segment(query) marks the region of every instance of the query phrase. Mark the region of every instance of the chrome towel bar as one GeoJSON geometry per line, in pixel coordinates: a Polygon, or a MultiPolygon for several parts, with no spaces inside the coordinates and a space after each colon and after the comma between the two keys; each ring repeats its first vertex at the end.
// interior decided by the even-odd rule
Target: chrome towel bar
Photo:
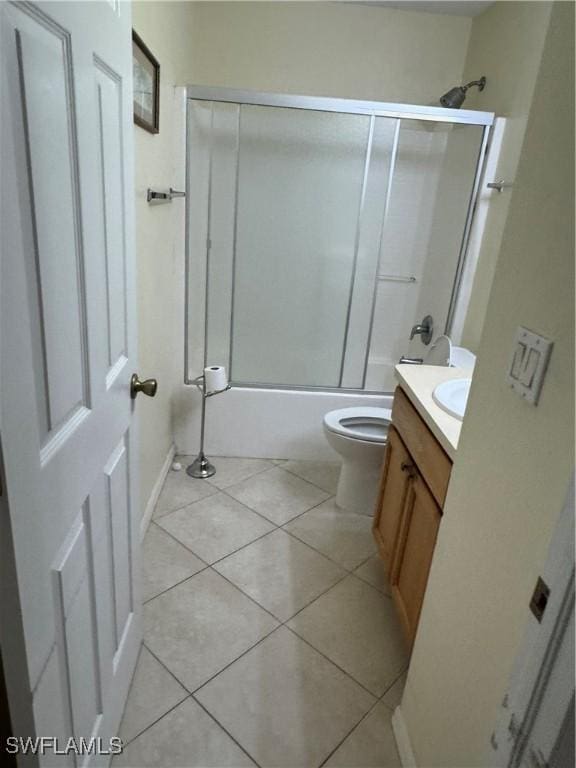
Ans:
{"type": "Polygon", "coordinates": [[[416,283],[417,281],[416,276],[390,275],[382,274],[377,276],[378,281],[400,282],[403,283],[416,283]]]}

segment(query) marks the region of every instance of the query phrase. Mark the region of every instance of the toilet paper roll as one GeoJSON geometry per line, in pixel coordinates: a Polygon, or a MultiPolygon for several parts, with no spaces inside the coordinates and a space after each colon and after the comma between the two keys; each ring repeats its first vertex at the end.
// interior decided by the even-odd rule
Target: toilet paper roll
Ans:
{"type": "Polygon", "coordinates": [[[204,369],[205,383],[205,392],[210,393],[225,389],[228,384],[228,379],[225,366],[212,365],[214,366],[209,366],[204,369]]]}

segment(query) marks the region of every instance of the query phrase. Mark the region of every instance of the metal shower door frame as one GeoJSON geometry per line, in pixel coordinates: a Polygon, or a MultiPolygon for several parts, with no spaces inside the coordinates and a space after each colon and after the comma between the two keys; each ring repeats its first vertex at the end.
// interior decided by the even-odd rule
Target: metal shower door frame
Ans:
{"type": "MultiPolygon", "coordinates": [[[[242,105],[248,105],[361,115],[370,117],[370,134],[376,117],[397,119],[396,133],[390,167],[386,198],[382,216],[381,231],[378,253],[380,252],[391,190],[391,184],[398,148],[398,135],[402,119],[481,126],[483,130],[476,166],[474,181],[469,201],[444,332],[448,334],[451,329],[460,290],[477,199],[492,126],[496,117],[493,113],[428,106],[323,97],[271,93],[216,87],[189,85],[186,90],[186,100],[228,103],[239,105],[239,117],[242,105]]],[[[247,386],[252,388],[375,394],[382,394],[362,389],[355,388],[300,385],[264,384],[255,382],[235,382],[236,386],[247,386]]],[[[189,369],[189,323],[188,308],[190,297],[190,249],[187,231],[185,250],[185,363],[184,380],[187,385],[193,382],[189,369]]],[[[203,364],[207,365],[210,243],[209,237],[206,246],[206,265],[203,364]]],[[[376,275],[362,382],[365,385],[378,282],[381,277],[376,275]]],[[[355,279],[356,259],[351,281],[351,287],[343,345],[343,361],[345,356],[349,329],[350,307],[355,279]]],[[[186,166],[186,228],[189,228],[189,170],[187,161],[186,166]]],[[[234,293],[234,275],[232,279],[231,327],[233,323],[234,293]]],[[[237,214],[238,172],[236,168],[235,231],[237,214]]],[[[232,331],[230,341],[230,374],[233,352],[232,331]]],[[[187,148],[189,130],[187,109],[186,122],[187,148]]],[[[370,147],[368,141],[366,165],[369,161],[370,147]]],[[[233,270],[236,261],[234,241],[233,270]]],[[[210,167],[212,163],[212,146],[210,152],[210,167]]],[[[366,171],[365,167],[363,189],[366,182],[366,171]]],[[[208,203],[209,219],[211,202],[210,198],[208,203]]],[[[414,278],[408,276],[407,281],[413,282],[414,278]]],[[[343,362],[339,381],[342,381],[343,362]]],[[[209,199],[211,179],[209,177],[209,199]]]]}

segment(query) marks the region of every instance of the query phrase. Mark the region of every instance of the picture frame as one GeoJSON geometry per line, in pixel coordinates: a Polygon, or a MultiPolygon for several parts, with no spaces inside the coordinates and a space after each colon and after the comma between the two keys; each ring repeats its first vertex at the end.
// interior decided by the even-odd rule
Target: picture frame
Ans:
{"type": "Polygon", "coordinates": [[[160,64],[137,33],[133,29],[132,34],[133,75],[133,118],[136,125],[153,134],[159,134],[160,75],[160,64]]]}

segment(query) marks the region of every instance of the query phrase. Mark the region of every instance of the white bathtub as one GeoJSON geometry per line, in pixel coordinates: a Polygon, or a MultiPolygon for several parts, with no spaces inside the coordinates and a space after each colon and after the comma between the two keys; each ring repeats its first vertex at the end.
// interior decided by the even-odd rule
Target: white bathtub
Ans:
{"type": "MultiPolygon", "coordinates": [[[[323,432],[323,415],[330,410],[354,406],[391,407],[392,396],[277,389],[260,389],[234,386],[231,390],[207,400],[205,452],[208,456],[224,456],[316,460],[335,460],[339,458],[326,442],[323,432]]],[[[200,427],[200,395],[195,387],[182,385],[174,402],[174,416],[176,448],[179,453],[194,454],[199,450],[200,427]]]]}

